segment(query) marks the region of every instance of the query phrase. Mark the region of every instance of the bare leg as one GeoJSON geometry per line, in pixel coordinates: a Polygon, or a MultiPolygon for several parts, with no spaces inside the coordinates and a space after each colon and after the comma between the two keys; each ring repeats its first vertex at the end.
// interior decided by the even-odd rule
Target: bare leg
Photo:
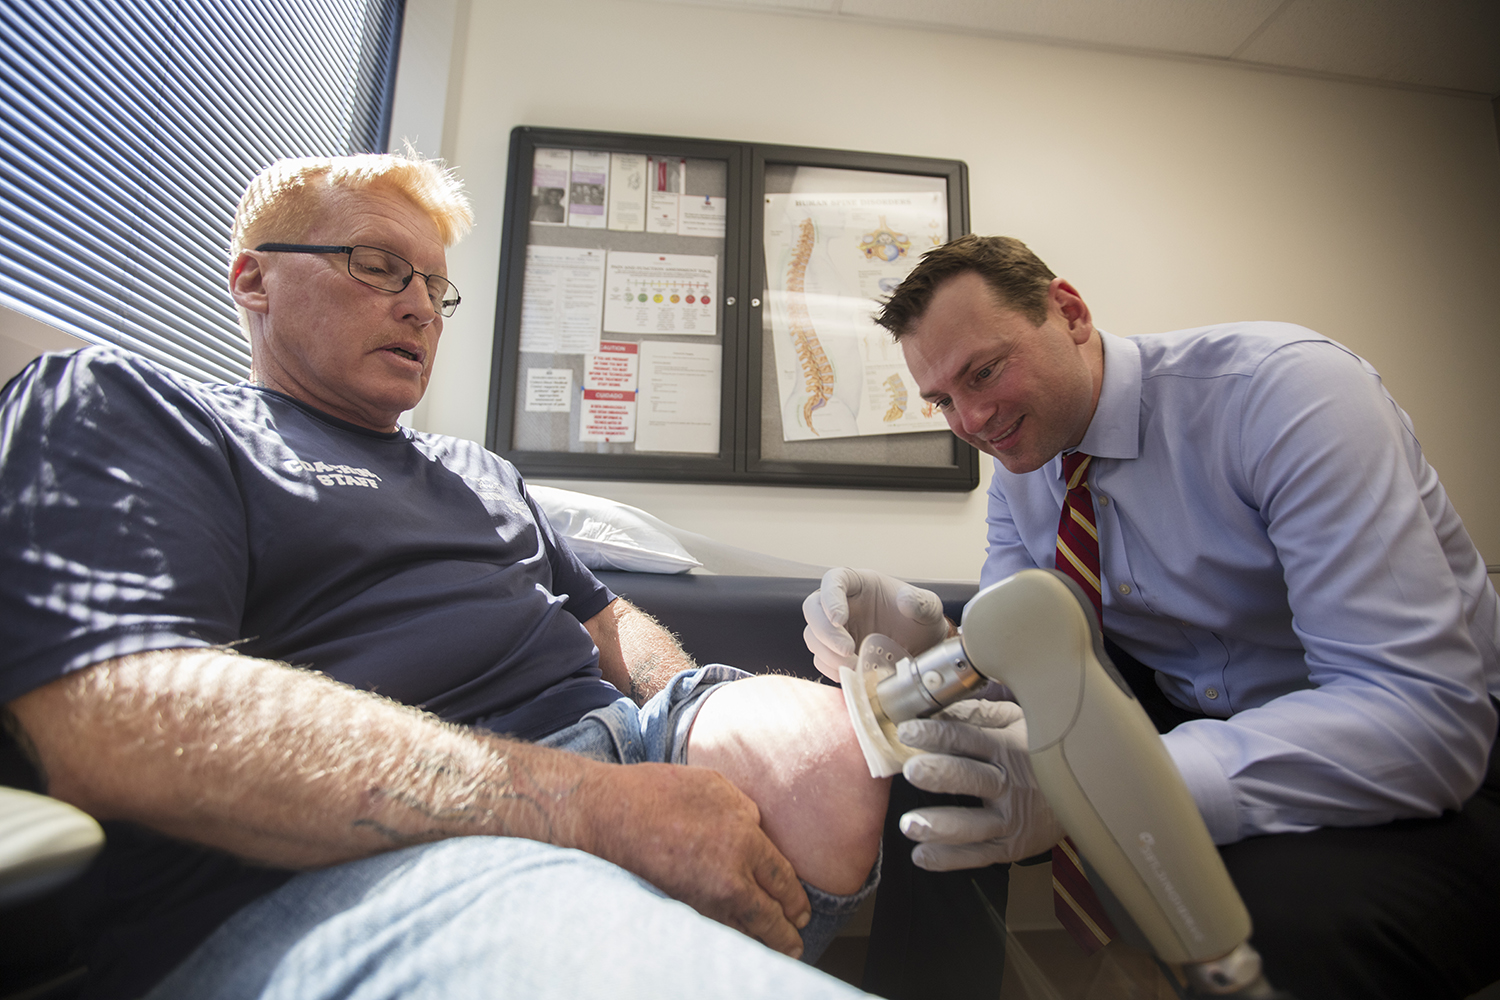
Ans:
{"type": "Polygon", "coordinates": [[[861,888],[877,858],[890,780],[871,778],[838,689],[788,677],[761,675],[720,687],[703,703],[689,733],[686,762],[722,772],[758,805],[763,829],[806,882],[832,894],[847,895],[861,888]]]}

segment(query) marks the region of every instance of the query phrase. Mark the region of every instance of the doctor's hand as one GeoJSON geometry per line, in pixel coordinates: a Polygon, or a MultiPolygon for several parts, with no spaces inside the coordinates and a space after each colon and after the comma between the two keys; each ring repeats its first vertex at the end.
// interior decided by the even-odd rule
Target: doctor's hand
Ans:
{"type": "Polygon", "coordinates": [[[872,570],[833,568],[824,575],[820,589],[807,597],[802,606],[807,624],[803,637],[819,670],[837,682],[840,667],[855,667],[860,643],[868,634],[879,633],[890,637],[915,656],[950,635],[950,624],[944,616],[942,603],[936,594],[872,570]]]}
{"type": "Polygon", "coordinates": [[[994,863],[1018,861],[1049,849],[1065,835],[1036,784],[1027,749],[1027,726],[1019,704],[968,699],[954,704],[932,718],[903,722],[896,731],[900,741],[913,749],[929,751],[907,760],[902,773],[913,786],[931,792],[974,796],[982,799],[982,807],[936,806],[910,811],[901,817],[900,828],[907,837],[918,842],[911,855],[919,867],[935,871],[980,867],[994,863]]]}

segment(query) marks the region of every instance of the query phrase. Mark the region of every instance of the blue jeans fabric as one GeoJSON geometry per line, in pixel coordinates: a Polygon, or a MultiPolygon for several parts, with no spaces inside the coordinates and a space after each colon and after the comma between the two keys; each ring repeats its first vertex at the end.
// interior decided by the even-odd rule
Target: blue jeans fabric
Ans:
{"type": "Polygon", "coordinates": [[[627,697],[622,697],[607,707],[590,712],[576,723],[535,741],[540,745],[568,751],[606,762],[631,764],[648,762],[685,763],[687,736],[696,715],[708,695],[721,686],[750,676],[746,671],[720,664],[711,664],[677,674],[663,689],[640,707],[627,697]]]}
{"type": "MultiPolygon", "coordinates": [[[[542,745],[577,753],[600,761],[625,764],[649,762],[686,763],[686,738],[696,715],[707,696],[722,685],[750,676],[746,671],[720,664],[711,664],[677,674],[668,685],[640,707],[627,697],[585,715],[579,722],[536,742],[542,745]]],[[[802,881],[811,906],[811,920],[801,932],[804,950],[802,960],[808,964],[816,961],[850,917],[873,893],[879,881],[879,859],[863,886],[854,895],[834,895],[802,881]]]]}
{"type": "MultiPolygon", "coordinates": [[[[809,967],[878,883],[879,863],[861,891],[838,897],[803,883],[812,905],[812,920],[803,930],[804,962],[795,962],[669,898],[638,876],[585,853],[517,838],[463,837],[393,852],[299,876],[235,914],[148,995],[148,1000],[188,1000],[192,998],[309,998],[519,997],[558,1000],[604,996],[617,1000],[635,997],[845,997],[866,995],[809,967]]],[[[705,697],[719,686],[748,675],[732,667],[711,665],[680,674],[642,708],[624,698],[537,742],[610,763],[684,762],[687,732],[705,697]]]]}
{"type": "Polygon", "coordinates": [[[863,993],[702,916],[624,870],[585,853],[517,838],[465,837],[414,847],[302,875],[235,914],[147,996],[149,1000],[333,1000],[407,1000],[469,998],[700,1000],[705,997],[728,996],[774,1000],[861,997],[863,993]]]}

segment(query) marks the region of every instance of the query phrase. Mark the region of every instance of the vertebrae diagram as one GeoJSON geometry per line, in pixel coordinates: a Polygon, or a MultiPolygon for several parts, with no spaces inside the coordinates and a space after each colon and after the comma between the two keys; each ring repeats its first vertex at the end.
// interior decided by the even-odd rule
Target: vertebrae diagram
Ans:
{"type": "Polygon", "coordinates": [[[890,405],[883,417],[884,422],[890,422],[898,420],[904,415],[908,401],[908,391],[904,381],[899,374],[891,374],[883,383],[890,396],[890,405]]]}
{"type": "Polygon", "coordinates": [[[892,263],[907,255],[911,246],[911,240],[906,234],[897,232],[889,227],[886,217],[882,215],[874,231],[863,234],[858,247],[867,260],[878,260],[885,263],[892,263]]]}
{"type": "Polygon", "coordinates": [[[835,374],[818,339],[806,302],[805,288],[806,272],[813,252],[815,231],[812,219],[807,217],[799,224],[799,235],[787,268],[785,285],[789,329],[803,375],[807,398],[802,411],[804,425],[814,434],[818,433],[812,422],[812,414],[827,403],[834,389],[835,374]]]}

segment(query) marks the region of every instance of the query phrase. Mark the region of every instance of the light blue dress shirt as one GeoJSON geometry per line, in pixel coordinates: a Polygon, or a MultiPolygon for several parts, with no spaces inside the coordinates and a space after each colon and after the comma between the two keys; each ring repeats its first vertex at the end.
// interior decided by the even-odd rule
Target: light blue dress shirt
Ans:
{"type": "MultiPolygon", "coordinates": [[[[1186,723],[1163,737],[1218,844],[1257,834],[1374,824],[1456,808],[1478,788],[1497,726],[1488,691],[1500,694],[1500,604],[1480,557],[1418,444],[1410,419],[1386,392],[1375,369],[1342,346],[1303,327],[1275,323],[1241,323],[1126,339],[1104,334],[1104,376],[1098,407],[1079,449],[1096,457],[1089,475],[1100,536],[1105,631],[1124,649],[1155,670],[1169,700],[1212,718],[1186,723]]],[[[1063,492],[1060,457],[1033,473],[1015,476],[997,462],[989,496],[988,553],[981,579],[987,585],[1029,566],[1052,567],[1063,492]]]]}

